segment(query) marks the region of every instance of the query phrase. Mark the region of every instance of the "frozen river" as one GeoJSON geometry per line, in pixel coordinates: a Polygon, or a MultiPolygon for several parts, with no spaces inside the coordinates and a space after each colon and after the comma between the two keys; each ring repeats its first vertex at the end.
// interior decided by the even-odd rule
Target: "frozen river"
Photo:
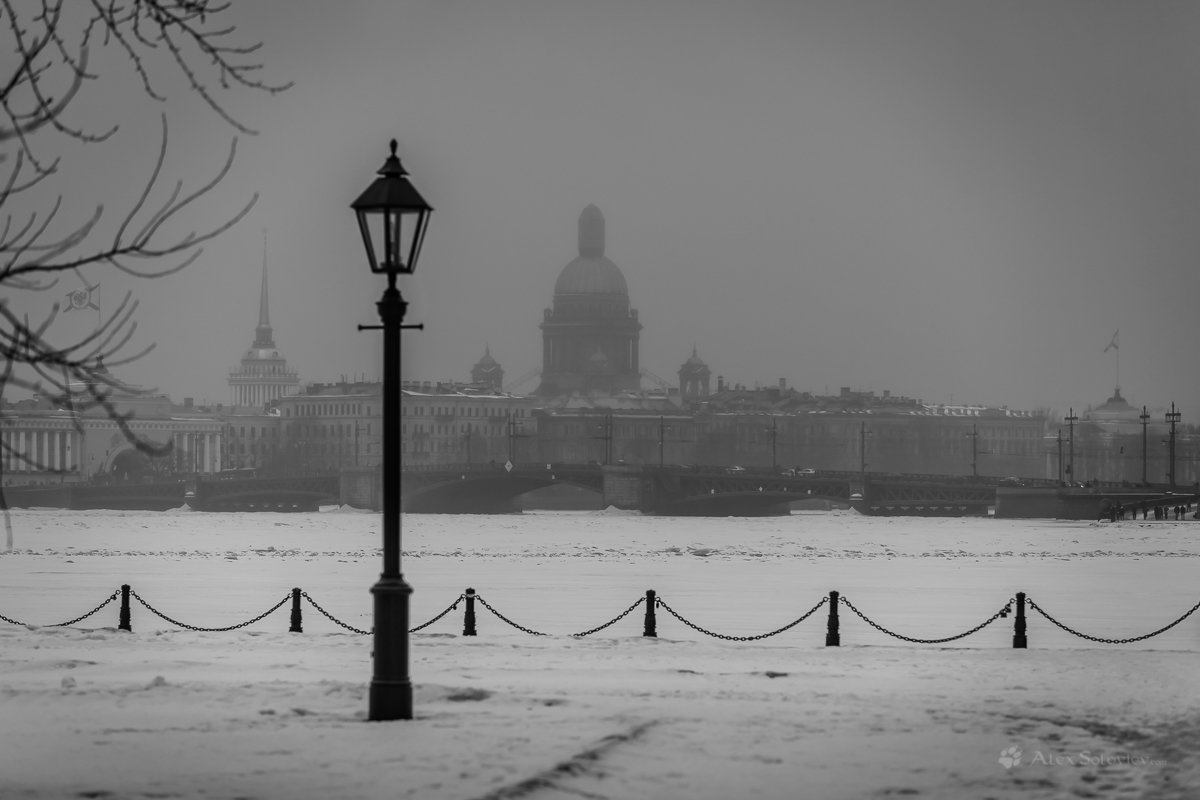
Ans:
{"type": "Polygon", "coordinates": [[[892,639],[840,606],[841,648],[824,647],[827,606],[791,629],[760,641],[740,642],[704,635],[658,608],[658,639],[642,638],[643,607],[592,637],[568,636],[608,621],[653,590],[680,615],[717,634],[752,637],[791,623],[835,589],[882,627],[916,638],[950,637],[988,620],[1020,590],[1071,627],[1104,638],[1138,637],[1175,620],[1197,604],[1197,521],[1076,522],[861,517],[853,512],[808,513],[776,518],[656,518],[609,511],[480,517],[408,515],[403,518],[403,573],[413,586],[412,625],[435,617],[470,586],[510,620],[551,636],[533,637],[478,607],[478,637],[462,637],[462,607],[410,637],[416,720],[365,724],[371,637],[349,632],[305,605],[304,633],[288,634],[288,605],[248,627],[223,633],[182,630],[134,602],[131,633],[118,632],[116,604],[69,628],[41,627],[86,613],[124,583],[167,616],[196,627],[225,627],[256,617],[300,587],[330,613],[355,628],[371,628],[371,587],[381,567],[379,516],[345,509],[307,515],[14,511],[13,551],[0,554],[0,614],[25,625],[0,623],[0,796],[35,800],[84,797],[141,798],[599,798],[1124,797],[1194,797],[1200,790],[1200,693],[1195,678],[1200,612],[1160,635],[1130,644],[1101,644],[1067,634],[1030,609],[1027,650],[1012,650],[1012,615],[944,647],[892,639]]]}

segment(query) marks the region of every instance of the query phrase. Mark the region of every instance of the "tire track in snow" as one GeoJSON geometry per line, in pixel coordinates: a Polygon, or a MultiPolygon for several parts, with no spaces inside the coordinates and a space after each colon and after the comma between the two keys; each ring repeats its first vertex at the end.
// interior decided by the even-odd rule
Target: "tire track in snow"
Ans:
{"type": "Polygon", "coordinates": [[[600,761],[611,751],[621,745],[635,741],[652,727],[658,724],[658,719],[638,724],[623,732],[605,736],[593,746],[571,756],[546,770],[531,777],[480,796],[473,800],[512,800],[525,797],[542,790],[558,790],[586,797],[599,798],[603,796],[583,792],[573,791],[561,784],[568,779],[586,775],[601,776],[600,761]]]}

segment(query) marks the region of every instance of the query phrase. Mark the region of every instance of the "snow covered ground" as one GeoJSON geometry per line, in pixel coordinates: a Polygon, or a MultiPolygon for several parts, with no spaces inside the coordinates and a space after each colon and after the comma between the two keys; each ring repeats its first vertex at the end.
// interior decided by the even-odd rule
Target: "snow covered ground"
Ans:
{"type": "Polygon", "coordinates": [[[673,610],[702,628],[730,636],[761,635],[789,624],[835,589],[880,626],[914,638],[945,638],[985,622],[1020,590],[1068,626],[1104,638],[1138,637],[1179,618],[1199,601],[1197,521],[1107,523],[862,517],[852,512],[797,514],[787,518],[663,519],[611,511],[474,517],[408,515],[403,518],[404,574],[413,587],[412,625],[434,618],[470,587],[510,620],[550,636],[533,636],[511,627],[479,604],[477,637],[462,637],[463,605],[410,638],[416,720],[365,722],[371,638],[342,628],[304,603],[304,633],[288,633],[290,602],[260,621],[228,633],[184,630],[133,602],[131,632],[119,631],[116,602],[71,627],[46,627],[94,609],[124,583],[161,613],[194,627],[226,627],[257,617],[299,587],[330,614],[356,628],[371,628],[371,587],[380,572],[379,516],[344,509],[308,515],[14,511],[14,551],[0,554],[0,614],[23,625],[0,622],[0,798],[495,798],[849,798],[1200,797],[1200,611],[1161,635],[1131,644],[1101,644],[1071,636],[1030,609],[1027,650],[1012,650],[1013,615],[946,645],[913,644],[889,637],[839,605],[842,647],[824,647],[827,606],[779,635],[746,643],[707,636],[657,609],[658,639],[642,637],[644,606],[591,637],[569,636],[609,621],[653,589],[673,610]]]}

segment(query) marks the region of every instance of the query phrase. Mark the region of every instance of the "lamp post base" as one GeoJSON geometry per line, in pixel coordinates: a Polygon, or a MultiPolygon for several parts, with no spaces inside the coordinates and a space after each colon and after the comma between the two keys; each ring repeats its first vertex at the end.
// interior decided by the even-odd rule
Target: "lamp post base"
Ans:
{"type": "Polygon", "coordinates": [[[412,685],[408,673],[408,642],[409,598],[413,589],[399,576],[392,577],[383,576],[371,589],[374,599],[374,672],[369,691],[369,719],[373,721],[413,719],[412,685]]]}

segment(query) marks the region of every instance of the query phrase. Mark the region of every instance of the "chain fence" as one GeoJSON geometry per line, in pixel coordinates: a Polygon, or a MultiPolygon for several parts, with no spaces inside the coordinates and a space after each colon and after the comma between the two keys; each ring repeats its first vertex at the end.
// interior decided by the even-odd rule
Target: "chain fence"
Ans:
{"type": "Polygon", "coordinates": [[[979,631],[1001,618],[1006,617],[1011,613],[1015,598],[1009,600],[1009,602],[985,621],[966,631],[958,634],[942,638],[928,639],[912,637],[901,634],[884,627],[868,617],[861,611],[847,598],[842,596],[839,601],[847,607],[866,623],[877,630],[887,635],[910,643],[925,644],[943,644],[962,639],[979,631]]]}
{"type": "Polygon", "coordinates": [[[815,606],[795,620],[775,630],[761,634],[745,636],[739,636],[717,633],[700,626],[683,617],[659,597],[657,604],[682,623],[696,631],[711,637],[729,641],[755,641],[764,639],[784,632],[804,621],[828,602],[829,597],[823,597],[815,606]]]}
{"type": "MultiPolygon", "coordinates": [[[[870,627],[883,634],[912,644],[937,645],[957,641],[975,634],[999,620],[1014,614],[1012,647],[1028,647],[1026,609],[1030,608],[1064,632],[1095,643],[1117,645],[1140,642],[1170,631],[1200,610],[1200,601],[1171,622],[1146,634],[1125,638],[1110,638],[1084,633],[1056,618],[1023,592],[1019,592],[988,618],[968,630],[942,638],[921,638],[897,632],[872,619],[847,598],[833,590],[791,622],[768,632],[750,635],[733,635],[710,630],[685,617],[651,589],[606,623],[569,635],[574,638],[587,637],[616,625],[640,607],[645,610],[643,637],[657,637],[657,610],[661,609],[687,627],[703,635],[730,642],[755,642],[787,632],[810,618],[822,608],[828,607],[825,646],[840,646],[841,623],[838,608],[844,606],[870,627]]],[[[165,614],[127,585],[123,585],[90,611],[68,621],[42,626],[26,623],[0,613],[0,621],[27,628],[71,626],[91,617],[120,598],[120,630],[131,631],[130,614],[131,598],[151,613],[171,624],[187,630],[201,632],[227,632],[241,629],[265,619],[292,600],[290,632],[302,632],[301,600],[305,601],[331,622],[355,634],[368,635],[374,632],[356,627],[334,616],[302,589],[296,588],[264,612],[248,620],[224,627],[205,627],[188,624],[165,614]]],[[[426,629],[465,605],[462,636],[477,636],[475,608],[477,602],[504,623],[519,631],[533,636],[546,637],[550,634],[519,623],[504,614],[470,587],[443,610],[427,621],[408,630],[413,633],[426,629]]]]}
{"type": "Polygon", "coordinates": [[[166,621],[188,630],[200,632],[226,632],[246,627],[265,618],[288,602],[291,598],[291,592],[271,608],[259,615],[247,621],[224,627],[204,627],[194,626],[171,618],[151,605],[136,592],[131,590],[130,594],[149,611],[166,621]]]}
{"type": "Polygon", "coordinates": [[[1156,630],[1142,635],[1121,639],[1099,637],[1083,633],[1063,623],[1056,619],[1030,598],[1026,598],[1029,606],[1035,610],[1050,622],[1066,632],[1086,640],[1106,644],[1129,644],[1149,639],[1175,627],[1197,611],[1200,607],[1200,600],[1175,620],[1156,630]]]}
{"type": "MultiPolygon", "coordinates": [[[[82,615],[70,620],[45,626],[46,627],[64,627],[73,625],[92,616],[117,599],[121,594],[119,590],[113,593],[92,610],[82,615]]],[[[24,627],[37,627],[29,623],[24,623],[0,614],[0,620],[16,625],[24,627]]]]}

